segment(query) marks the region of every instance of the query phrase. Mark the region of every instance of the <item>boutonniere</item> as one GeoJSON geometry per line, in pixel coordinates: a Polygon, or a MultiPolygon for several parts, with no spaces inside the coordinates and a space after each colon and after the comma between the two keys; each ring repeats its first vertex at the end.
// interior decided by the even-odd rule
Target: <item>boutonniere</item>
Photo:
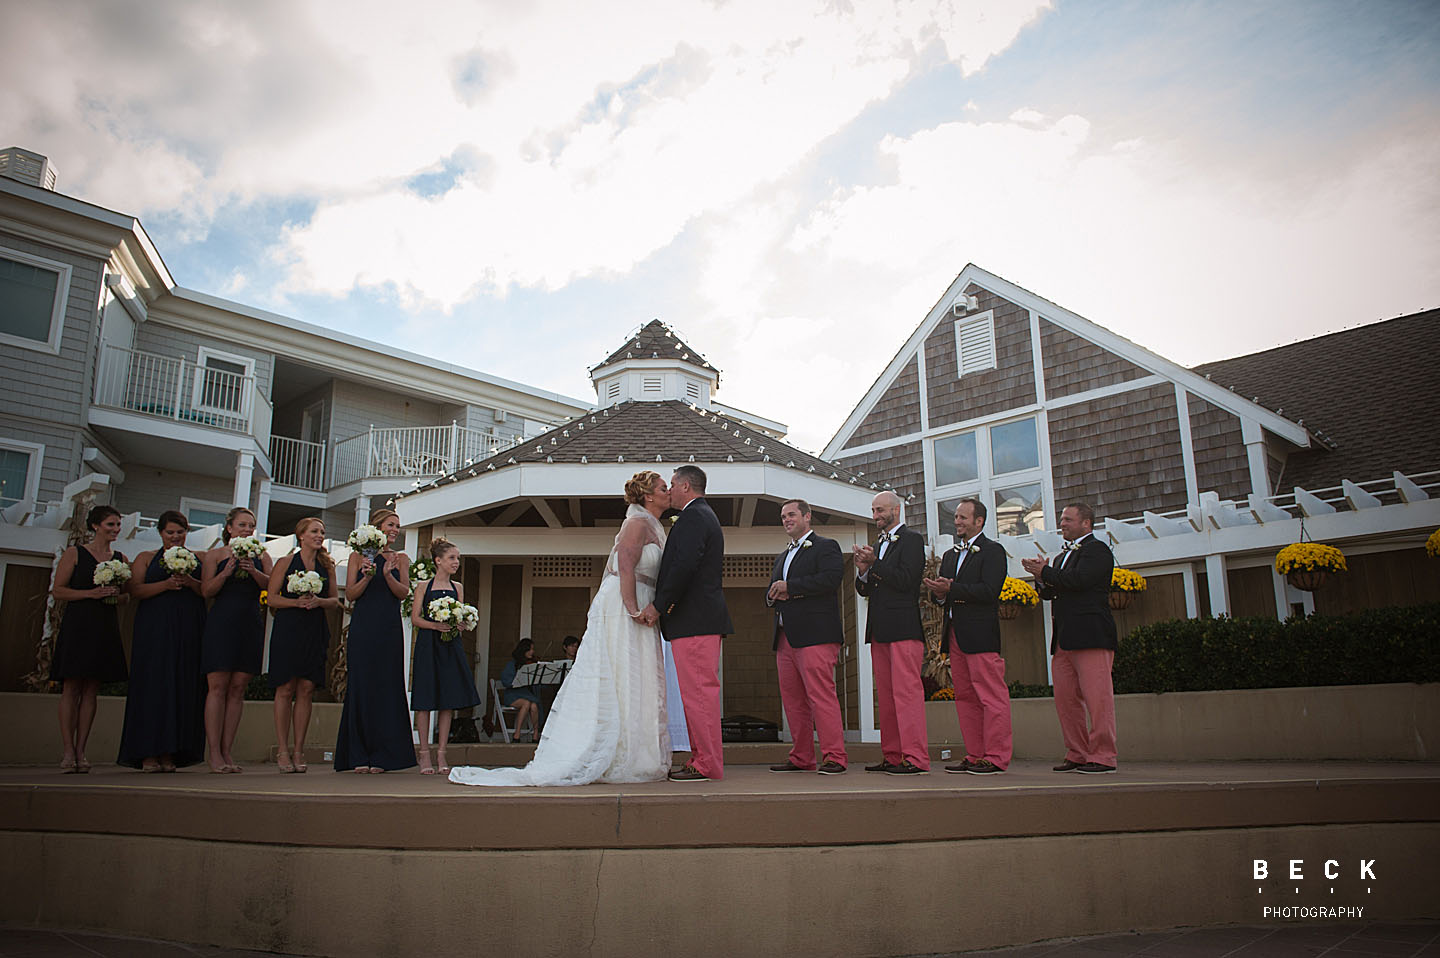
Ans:
{"type": "Polygon", "coordinates": [[[669,517],[668,517],[667,521],[672,529],[680,517],[678,513],[669,517]]]}
{"type": "Polygon", "coordinates": [[[1076,550],[1080,547],[1080,543],[1077,541],[1070,541],[1063,544],[1062,551],[1067,552],[1076,550]]]}
{"type": "Polygon", "coordinates": [[[812,545],[812,543],[808,538],[801,543],[800,547],[803,549],[809,549],[812,545]]]}
{"type": "Polygon", "coordinates": [[[972,544],[968,547],[968,551],[973,554],[978,554],[980,551],[980,546],[972,544]]]}

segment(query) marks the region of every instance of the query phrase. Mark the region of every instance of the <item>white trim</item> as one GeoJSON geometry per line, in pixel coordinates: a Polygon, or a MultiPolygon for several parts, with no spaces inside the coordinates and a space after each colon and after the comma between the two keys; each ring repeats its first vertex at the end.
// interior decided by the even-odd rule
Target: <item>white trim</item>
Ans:
{"type": "Polygon", "coordinates": [[[223,516],[227,514],[234,504],[188,497],[181,497],[178,510],[190,520],[190,509],[198,509],[213,513],[217,513],[223,516]]]}
{"type": "MultiPolygon", "coordinates": [[[[837,459],[849,438],[898,373],[943,317],[950,315],[950,305],[967,286],[976,286],[1040,315],[1045,320],[1087,340],[1165,380],[1177,383],[1201,398],[1244,419],[1251,418],[1281,438],[1303,448],[1311,445],[1307,429],[1125,338],[973,264],[968,264],[928,313],[824,449],[821,458],[837,459]]],[[[1049,408],[1084,400],[1076,397],[1047,401],[1049,408]]],[[[1079,396],[1098,399],[1099,389],[1079,396]]],[[[1141,380],[1131,380],[1125,388],[1137,388],[1141,380]]],[[[855,450],[845,450],[846,456],[855,450]]]]}
{"type": "Polygon", "coordinates": [[[1199,507],[1199,484],[1195,459],[1188,404],[1187,391],[1182,385],[1177,383],[1175,389],[1177,420],[1179,428],[1183,470],[1185,479],[1187,505],[1195,507],[1199,507]]]}
{"type": "Polygon", "coordinates": [[[1171,381],[1159,376],[1152,375],[1116,383],[1081,392],[1047,400],[1046,407],[1050,409],[1057,409],[1142,389],[1146,389],[1161,385],[1171,385],[1171,381]]]}
{"type": "Polygon", "coordinates": [[[1031,344],[1032,362],[1036,401],[1043,406],[1047,403],[1044,376],[1043,353],[1041,341],[1039,322],[1039,314],[1033,310],[1028,310],[1031,344]]]}
{"type": "Polygon", "coordinates": [[[36,502],[39,494],[39,487],[43,465],[45,445],[7,437],[0,435],[0,448],[30,454],[23,494],[12,498],[16,501],[36,502]]]}
{"type": "Polygon", "coordinates": [[[42,341],[0,331],[0,344],[8,345],[33,351],[59,355],[65,315],[73,270],[71,265],[7,247],[0,246],[0,257],[56,274],[56,292],[53,300],[48,337],[42,341]]]}
{"type": "MultiPolygon", "coordinates": [[[[255,375],[255,358],[227,352],[207,346],[201,345],[197,350],[195,374],[192,383],[191,405],[196,408],[249,419],[252,405],[252,392],[258,388],[255,375]],[[241,375],[250,381],[239,383],[240,409],[204,403],[207,361],[211,358],[241,366],[245,370],[241,375]]],[[[215,372],[233,375],[229,370],[215,370],[215,372]]]]}

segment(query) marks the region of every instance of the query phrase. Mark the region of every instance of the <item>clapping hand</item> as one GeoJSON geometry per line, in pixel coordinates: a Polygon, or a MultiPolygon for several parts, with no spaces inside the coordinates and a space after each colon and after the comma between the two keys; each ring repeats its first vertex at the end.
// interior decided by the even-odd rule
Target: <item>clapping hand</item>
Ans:
{"type": "Polygon", "coordinates": [[[1025,571],[1029,573],[1038,580],[1041,576],[1042,570],[1047,564],[1047,558],[1043,555],[1038,557],[1021,559],[1021,564],[1025,571]]]}
{"type": "Polygon", "coordinates": [[[937,599],[946,599],[953,581],[952,579],[941,577],[935,578],[926,578],[922,580],[924,585],[932,592],[937,599]]]}
{"type": "Polygon", "coordinates": [[[852,547],[852,551],[857,571],[862,574],[868,571],[875,561],[875,550],[867,544],[859,544],[852,547]]]}

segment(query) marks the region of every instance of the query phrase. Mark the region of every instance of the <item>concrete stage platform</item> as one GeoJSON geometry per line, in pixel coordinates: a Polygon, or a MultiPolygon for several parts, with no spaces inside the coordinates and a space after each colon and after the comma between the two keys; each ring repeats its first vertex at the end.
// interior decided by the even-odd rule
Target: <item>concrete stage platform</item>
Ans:
{"type": "Polygon", "coordinates": [[[540,789],[472,789],[411,772],[360,776],[313,765],[305,775],[281,775],[267,765],[223,777],[199,769],[159,776],[101,765],[87,777],[34,768],[0,768],[0,925],[91,930],[228,947],[323,955],[699,955],[888,956],[947,953],[1072,936],[1210,925],[1440,918],[1440,765],[1428,763],[1128,763],[1110,777],[1053,773],[1049,762],[1019,761],[1003,776],[865,774],[856,763],[844,777],[774,773],[744,760],[771,760],[774,747],[734,749],[724,782],[540,789]],[[1254,860],[1267,861],[1267,877],[1254,878],[1254,860]]]}

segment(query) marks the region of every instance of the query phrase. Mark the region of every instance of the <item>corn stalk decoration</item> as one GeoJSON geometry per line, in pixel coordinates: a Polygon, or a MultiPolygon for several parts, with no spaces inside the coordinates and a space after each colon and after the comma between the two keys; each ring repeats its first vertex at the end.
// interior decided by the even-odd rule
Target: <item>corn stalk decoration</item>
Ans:
{"type": "MultiPolygon", "coordinates": [[[[930,678],[941,687],[953,687],[947,651],[944,645],[943,627],[944,623],[944,607],[932,601],[929,589],[921,586],[920,609],[926,649],[922,669],[922,675],[930,678]]],[[[923,578],[937,578],[939,571],[941,557],[932,555],[926,561],[923,578]]]]}
{"type": "Polygon", "coordinates": [[[334,696],[336,702],[344,702],[348,687],[348,639],[351,623],[351,614],[353,607],[350,603],[342,599],[339,605],[341,616],[341,624],[336,659],[330,673],[329,688],[334,696]]]}

